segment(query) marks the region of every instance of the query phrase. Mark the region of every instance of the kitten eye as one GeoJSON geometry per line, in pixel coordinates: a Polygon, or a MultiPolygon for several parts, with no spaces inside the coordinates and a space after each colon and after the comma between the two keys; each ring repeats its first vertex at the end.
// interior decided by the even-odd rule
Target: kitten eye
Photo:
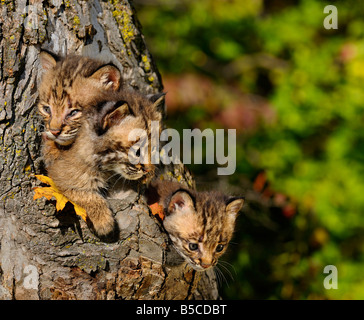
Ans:
{"type": "Polygon", "coordinates": [[[79,113],[81,111],[79,110],[75,109],[71,111],[70,112],[67,116],[68,117],[72,117],[79,113]]]}
{"type": "Polygon", "coordinates": [[[196,251],[198,248],[198,244],[196,243],[189,243],[189,249],[192,251],[196,251]]]}
{"type": "Polygon", "coordinates": [[[50,115],[51,113],[51,108],[48,106],[43,106],[43,111],[46,113],[50,115]]]}
{"type": "Polygon", "coordinates": [[[220,252],[224,249],[224,245],[220,244],[216,247],[216,252],[220,252]]]}

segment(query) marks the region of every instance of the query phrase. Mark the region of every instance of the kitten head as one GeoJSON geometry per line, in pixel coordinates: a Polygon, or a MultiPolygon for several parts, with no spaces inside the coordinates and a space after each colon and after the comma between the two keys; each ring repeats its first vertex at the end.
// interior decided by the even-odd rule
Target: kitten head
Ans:
{"type": "Polygon", "coordinates": [[[200,272],[216,265],[219,257],[224,253],[233,234],[237,214],[243,206],[244,198],[229,198],[217,192],[196,192],[192,193],[188,190],[178,189],[171,197],[165,210],[166,214],[163,224],[179,254],[184,257],[191,267],[200,272]]]}
{"type": "Polygon", "coordinates": [[[118,69],[111,64],[105,64],[99,61],[85,57],[73,55],[62,59],[43,50],[40,55],[41,66],[44,72],[40,86],[38,109],[44,120],[46,137],[63,146],[72,144],[75,139],[82,122],[81,120],[86,109],[98,102],[96,101],[111,92],[119,89],[121,75],[118,69]]]}
{"type": "Polygon", "coordinates": [[[144,183],[154,176],[155,165],[151,163],[151,145],[150,141],[151,133],[151,121],[157,121],[159,125],[159,132],[155,133],[159,139],[161,128],[160,122],[162,118],[161,109],[164,105],[164,94],[160,94],[149,97],[144,96],[139,93],[132,91],[120,91],[114,98],[119,100],[109,101],[103,104],[101,109],[95,116],[99,118],[95,130],[99,136],[97,147],[97,162],[101,170],[116,173],[128,180],[137,180],[142,179],[144,183]]]}

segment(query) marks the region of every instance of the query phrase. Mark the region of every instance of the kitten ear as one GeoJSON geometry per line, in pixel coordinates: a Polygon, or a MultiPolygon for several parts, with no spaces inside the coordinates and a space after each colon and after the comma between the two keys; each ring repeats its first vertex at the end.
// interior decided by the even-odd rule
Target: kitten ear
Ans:
{"type": "Polygon", "coordinates": [[[129,110],[129,106],[125,103],[124,103],[116,109],[110,113],[106,114],[106,116],[102,119],[102,123],[101,126],[104,131],[113,126],[119,124],[122,119],[125,118],[126,115],[130,114],[129,110]]]}
{"type": "Polygon", "coordinates": [[[230,216],[234,217],[235,218],[237,214],[241,209],[243,206],[245,200],[243,197],[239,197],[237,198],[233,197],[228,200],[226,204],[226,213],[230,216]]]}
{"type": "Polygon", "coordinates": [[[194,200],[191,194],[185,190],[180,190],[176,192],[175,192],[171,198],[171,199],[168,205],[168,214],[172,214],[176,212],[183,212],[181,213],[191,212],[192,209],[193,211],[195,207],[194,202],[194,200]]]}
{"type": "Polygon", "coordinates": [[[162,113],[160,114],[164,114],[165,112],[165,99],[166,93],[162,93],[164,92],[156,94],[150,95],[148,95],[148,99],[152,102],[153,102],[153,107],[156,111],[162,113]]]}
{"type": "Polygon", "coordinates": [[[90,77],[92,79],[96,80],[100,86],[101,86],[108,90],[109,89],[116,91],[120,88],[121,76],[121,74],[118,68],[111,64],[108,64],[101,67],[93,73],[90,77]]]}
{"type": "Polygon", "coordinates": [[[47,71],[55,67],[56,63],[61,60],[60,59],[58,56],[53,53],[43,50],[40,53],[40,60],[42,68],[45,71],[47,71]]]}

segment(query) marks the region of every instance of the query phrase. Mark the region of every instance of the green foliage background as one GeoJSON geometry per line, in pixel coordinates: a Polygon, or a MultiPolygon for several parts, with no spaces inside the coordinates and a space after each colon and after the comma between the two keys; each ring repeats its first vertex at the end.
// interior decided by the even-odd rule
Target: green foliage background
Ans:
{"type": "MultiPolygon", "coordinates": [[[[292,1],[228,0],[137,0],[135,4],[147,43],[161,72],[171,106],[168,116],[168,126],[181,130],[185,128],[237,128],[238,136],[236,173],[228,179],[230,185],[247,192],[254,187],[265,210],[257,206],[254,215],[241,214],[231,252],[224,259],[233,265],[220,266],[226,279],[222,284],[222,297],[235,299],[364,299],[364,278],[362,274],[364,255],[364,112],[364,7],[360,1],[324,1],[302,0],[292,1]],[[334,4],[338,11],[338,29],[326,30],[323,26],[325,5],[334,4]],[[335,265],[338,270],[338,289],[326,290],[323,286],[325,265],[335,265]],[[263,181],[264,187],[258,188],[259,179],[263,181]]],[[[189,167],[202,180],[214,171],[210,166],[197,165],[189,167]]]]}

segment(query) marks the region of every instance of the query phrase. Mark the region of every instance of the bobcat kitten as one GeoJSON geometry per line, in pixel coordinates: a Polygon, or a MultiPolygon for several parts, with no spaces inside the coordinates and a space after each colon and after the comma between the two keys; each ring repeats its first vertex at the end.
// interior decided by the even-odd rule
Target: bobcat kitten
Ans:
{"type": "Polygon", "coordinates": [[[44,51],[40,55],[42,67],[45,71],[40,87],[38,109],[44,120],[46,129],[43,135],[43,157],[49,175],[55,183],[58,189],[70,200],[83,207],[86,211],[92,228],[99,237],[107,236],[114,230],[115,224],[113,216],[101,191],[107,189],[110,176],[121,176],[127,180],[150,179],[154,174],[154,165],[130,164],[128,157],[128,151],[135,141],[129,141],[128,136],[131,130],[137,128],[149,131],[151,120],[161,121],[161,114],[158,109],[164,102],[164,95],[157,95],[147,98],[133,91],[119,90],[121,75],[118,69],[112,65],[82,56],[69,56],[63,59],[44,51]]]}
{"type": "Polygon", "coordinates": [[[147,194],[148,204],[158,202],[164,209],[164,215],[163,226],[168,233],[176,250],[186,261],[192,268],[198,271],[205,270],[217,264],[218,259],[225,251],[234,231],[235,222],[237,215],[244,203],[244,199],[240,197],[229,197],[217,191],[203,192],[197,192],[186,188],[179,183],[168,181],[153,181],[147,194]]]}
{"type": "Polygon", "coordinates": [[[39,96],[38,109],[44,120],[47,138],[61,146],[66,146],[73,143],[81,124],[81,119],[86,109],[91,106],[95,106],[102,97],[107,98],[108,94],[119,89],[121,76],[119,70],[111,64],[106,64],[100,61],[86,57],[74,55],[69,56],[63,59],[45,51],[40,52],[41,65],[44,72],[39,90],[39,96]]]}
{"type": "MultiPolygon", "coordinates": [[[[108,182],[111,177],[117,175],[129,180],[147,179],[154,176],[154,164],[131,164],[128,158],[129,149],[137,142],[129,140],[129,133],[134,129],[142,129],[150,132],[151,121],[161,121],[162,116],[158,109],[164,102],[164,95],[158,95],[148,98],[134,91],[122,90],[116,93],[109,94],[109,100],[100,102],[95,106],[91,106],[85,114],[76,139],[70,147],[62,150],[57,157],[48,162],[47,170],[49,177],[53,180],[57,187],[67,198],[85,209],[91,223],[91,227],[99,237],[109,236],[115,229],[115,224],[113,215],[102,192],[108,189],[108,182]]],[[[43,139],[49,142],[45,144],[43,152],[45,157],[56,147],[56,140],[50,140],[46,134],[43,139]]],[[[150,152],[148,156],[150,161],[150,152]]]]}

